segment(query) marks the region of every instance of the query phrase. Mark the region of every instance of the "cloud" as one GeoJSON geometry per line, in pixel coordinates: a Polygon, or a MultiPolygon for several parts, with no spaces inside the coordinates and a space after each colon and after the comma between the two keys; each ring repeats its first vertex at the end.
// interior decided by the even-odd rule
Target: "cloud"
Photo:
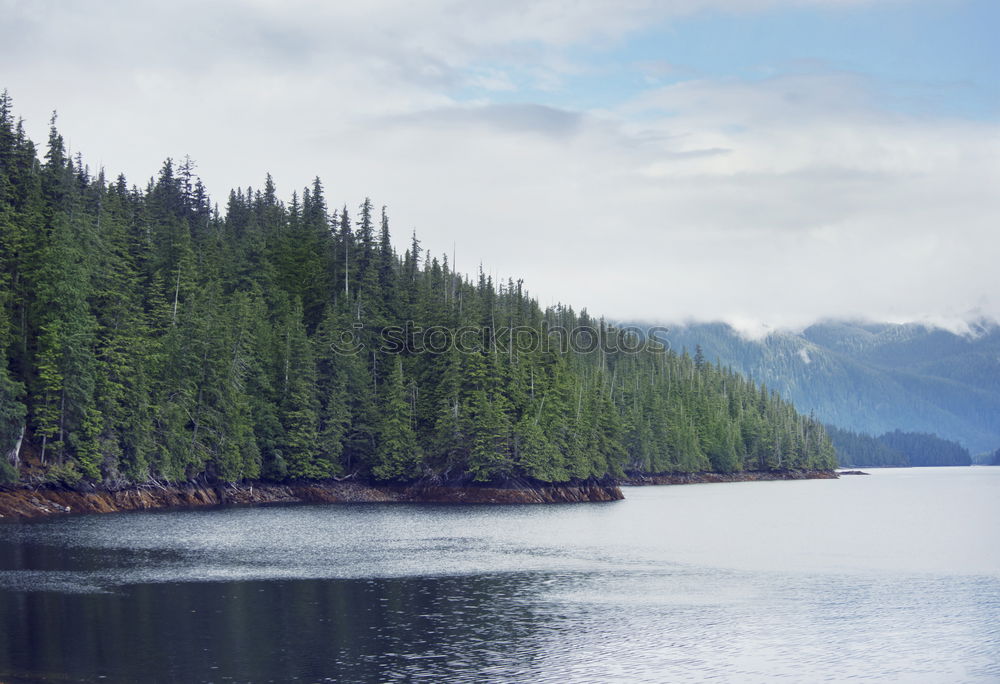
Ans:
{"type": "MultiPolygon", "coordinates": [[[[995,123],[903,117],[878,108],[862,78],[835,73],[772,79],[761,83],[701,81],[649,92],[615,113],[581,118],[571,140],[530,138],[511,128],[473,139],[413,131],[434,158],[424,165],[425,177],[442,181],[437,193],[449,196],[445,210],[419,209],[434,214],[431,243],[456,235],[460,254],[483,260],[501,273],[524,274],[536,292],[621,317],[753,319],[798,326],[818,317],[866,315],[883,319],[960,318],[976,311],[998,315],[995,229],[1000,207],[995,191],[1000,157],[1000,129],[995,123]]],[[[405,197],[413,208],[424,203],[420,196],[405,197]]]]}
{"type": "Polygon", "coordinates": [[[536,104],[489,104],[470,106],[450,106],[421,111],[403,116],[386,117],[380,124],[407,127],[426,127],[446,131],[449,135],[466,136],[475,129],[484,127],[517,133],[531,133],[562,138],[571,135],[579,129],[582,116],[578,113],[536,104]]]}
{"type": "Polygon", "coordinates": [[[997,224],[1000,217],[1000,129],[996,121],[895,114],[876,80],[813,62],[769,78],[695,77],[678,64],[635,64],[648,89],[629,99],[586,111],[537,100],[538,88],[554,88],[586,67],[573,55],[624,40],[644,27],[697,12],[741,12],[819,4],[836,10],[860,3],[831,0],[684,0],[677,2],[616,2],[402,3],[219,2],[111,3],[6,2],[0,34],[0,86],[8,87],[35,140],[43,140],[49,110],[58,107],[65,136],[87,159],[142,184],[168,155],[192,154],[215,197],[222,198],[231,186],[257,184],[269,170],[287,195],[320,174],[333,204],[357,205],[366,194],[389,206],[400,246],[413,228],[435,253],[457,252],[459,268],[522,277],[544,304],[560,300],[620,319],[724,318],[744,325],[800,325],[825,316],[952,320],[974,315],[1000,316],[997,224]]]}

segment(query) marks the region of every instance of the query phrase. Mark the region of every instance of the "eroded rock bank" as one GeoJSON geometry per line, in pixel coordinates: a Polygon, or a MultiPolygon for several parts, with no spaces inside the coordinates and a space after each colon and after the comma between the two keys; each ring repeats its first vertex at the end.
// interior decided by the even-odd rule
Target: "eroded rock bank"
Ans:
{"type": "Polygon", "coordinates": [[[523,487],[504,487],[474,486],[456,487],[444,485],[406,488],[402,492],[405,500],[442,503],[492,503],[501,504],[601,502],[623,500],[624,496],[617,484],[595,483],[590,482],[576,484],[546,485],[523,487]]]}
{"type": "Polygon", "coordinates": [[[373,485],[355,481],[333,481],[290,483],[256,482],[217,484],[150,484],[113,489],[96,487],[75,489],[55,486],[9,487],[0,490],[0,519],[36,518],[54,515],[233,505],[253,505],[287,503],[417,502],[428,503],[511,504],[598,502],[615,501],[625,498],[618,485],[663,485],[773,480],[836,479],[837,472],[825,470],[800,470],[796,471],[751,471],[735,473],[680,473],[646,474],[632,473],[616,482],[583,482],[555,485],[519,481],[489,485],[471,484],[422,483],[407,485],[373,485]]]}
{"type": "Polygon", "coordinates": [[[619,484],[635,486],[644,485],[662,485],[737,482],[781,480],[828,479],[837,479],[837,473],[831,470],[791,470],[789,471],[749,471],[730,473],[716,473],[712,472],[692,473],[671,473],[653,474],[629,473],[626,477],[619,480],[619,484]]]}
{"type": "Polygon", "coordinates": [[[492,503],[501,504],[599,502],[624,499],[617,485],[590,482],[560,485],[539,485],[521,484],[517,486],[435,485],[420,484],[404,486],[371,485],[350,481],[325,481],[304,483],[249,482],[212,485],[191,483],[135,486],[117,489],[95,488],[88,490],[43,486],[0,489],[0,518],[31,518],[74,513],[95,513],[174,508],[190,508],[235,504],[385,502],[462,503],[492,503]]]}

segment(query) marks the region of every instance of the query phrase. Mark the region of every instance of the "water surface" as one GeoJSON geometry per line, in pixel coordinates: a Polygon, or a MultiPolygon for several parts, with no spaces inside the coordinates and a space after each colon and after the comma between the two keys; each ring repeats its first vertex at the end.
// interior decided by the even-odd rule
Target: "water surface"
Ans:
{"type": "Polygon", "coordinates": [[[678,681],[726,680],[970,682],[1000,681],[1000,467],[871,470],[872,475],[828,480],[627,488],[625,501],[600,504],[495,507],[380,504],[246,508],[83,516],[0,526],[0,681],[391,681],[395,680],[678,681]]]}

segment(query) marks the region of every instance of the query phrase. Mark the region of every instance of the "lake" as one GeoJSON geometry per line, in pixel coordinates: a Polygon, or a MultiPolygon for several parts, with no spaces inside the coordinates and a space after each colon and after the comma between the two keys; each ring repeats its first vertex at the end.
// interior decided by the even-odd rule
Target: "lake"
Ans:
{"type": "Polygon", "coordinates": [[[879,470],[839,479],[625,488],[626,501],[598,504],[491,506],[368,504],[244,508],[95,515],[0,525],[0,681],[203,682],[442,681],[819,681],[1000,682],[1000,467],[879,470]]]}

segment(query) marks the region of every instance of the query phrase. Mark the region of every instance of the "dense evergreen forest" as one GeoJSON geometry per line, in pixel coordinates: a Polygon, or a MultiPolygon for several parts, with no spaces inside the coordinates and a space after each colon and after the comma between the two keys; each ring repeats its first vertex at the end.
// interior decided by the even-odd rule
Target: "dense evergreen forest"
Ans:
{"type": "Polygon", "coordinates": [[[954,442],[942,439],[932,434],[908,432],[894,430],[878,438],[889,447],[904,454],[907,458],[910,466],[966,466],[971,465],[971,456],[967,449],[954,442]]]}
{"type": "Polygon", "coordinates": [[[877,437],[838,428],[828,425],[827,430],[833,442],[840,465],[854,467],[938,466],[971,465],[972,459],[968,451],[957,443],[929,434],[896,430],[877,437]]]}
{"type": "Polygon", "coordinates": [[[4,93],[0,106],[0,443],[0,476],[68,483],[206,480],[359,478],[382,481],[497,481],[516,477],[548,482],[620,476],[626,472],[679,472],[828,468],[834,465],[833,448],[823,426],[771,392],[701,358],[636,344],[638,337],[562,305],[542,310],[518,281],[463,276],[424,249],[415,235],[402,255],[393,249],[387,212],[367,199],[355,210],[330,208],[320,179],[284,203],[269,175],[261,188],[232,190],[222,210],[212,203],[190,160],[166,163],[143,189],[90,170],[79,156],[70,157],[54,121],[41,159],[4,93]]]}
{"type": "Polygon", "coordinates": [[[839,465],[846,467],[899,467],[908,466],[909,462],[905,455],[882,442],[879,438],[868,434],[839,428],[828,424],[826,428],[835,448],[839,465]]]}

